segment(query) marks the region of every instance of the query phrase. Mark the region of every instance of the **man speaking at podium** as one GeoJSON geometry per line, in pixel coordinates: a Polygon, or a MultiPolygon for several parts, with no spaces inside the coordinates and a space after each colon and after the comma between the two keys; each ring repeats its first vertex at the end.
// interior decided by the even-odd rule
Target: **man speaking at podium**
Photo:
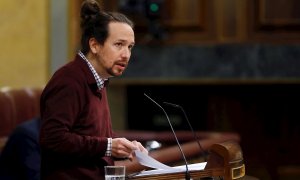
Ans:
{"type": "Polygon", "coordinates": [[[66,180],[71,179],[104,179],[104,166],[109,165],[114,165],[114,158],[132,158],[134,150],[139,150],[146,153],[148,152],[138,141],[130,141],[125,138],[115,138],[112,129],[110,113],[107,97],[106,89],[109,78],[121,75],[126,68],[128,64],[135,41],[134,37],[133,24],[129,19],[122,14],[101,11],[98,3],[93,0],[85,0],[81,7],[81,24],[82,32],[81,43],[82,49],[78,52],[73,60],[55,72],[43,91],[41,98],[41,127],[40,134],[41,156],[41,179],[62,179],[66,180]]]}

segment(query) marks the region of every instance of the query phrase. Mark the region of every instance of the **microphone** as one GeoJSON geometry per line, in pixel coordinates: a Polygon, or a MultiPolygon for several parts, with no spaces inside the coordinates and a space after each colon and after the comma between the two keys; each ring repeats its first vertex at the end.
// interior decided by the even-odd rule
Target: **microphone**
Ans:
{"type": "Polygon", "coordinates": [[[181,111],[182,111],[187,122],[189,126],[191,131],[192,131],[194,138],[196,141],[200,149],[203,153],[204,155],[204,159],[206,163],[207,160],[207,155],[203,148],[202,147],[199,141],[200,138],[197,136],[191,125],[190,121],[189,121],[187,116],[183,108],[182,107],[182,106],[175,104],[167,102],[163,102],[164,104],[177,108],[181,109],[181,111]]]}
{"type": "Polygon", "coordinates": [[[176,140],[178,146],[182,155],[183,159],[185,163],[186,169],[185,178],[186,180],[190,180],[190,175],[188,167],[188,164],[185,156],[182,149],[177,137],[174,130],[169,118],[168,115],[162,106],[160,105],[146,94],[144,92],[144,95],[160,108],[161,108],[165,115],[170,126],[174,136],[176,140]]]}

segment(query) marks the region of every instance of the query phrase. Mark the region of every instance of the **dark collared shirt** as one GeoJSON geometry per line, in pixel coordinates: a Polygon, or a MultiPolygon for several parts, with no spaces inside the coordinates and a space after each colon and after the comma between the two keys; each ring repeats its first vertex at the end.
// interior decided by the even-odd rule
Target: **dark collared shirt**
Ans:
{"type": "Polygon", "coordinates": [[[113,135],[111,124],[111,120],[106,91],[106,87],[99,91],[94,77],[84,60],[77,54],[75,60],[62,67],[55,73],[46,86],[41,97],[41,117],[42,121],[40,134],[41,154],[42,164],[41,169],[42,179],[104,179],[104,166],[113,164],[112,158],[104,156],[107,146],[107,138],[113,135]]]}

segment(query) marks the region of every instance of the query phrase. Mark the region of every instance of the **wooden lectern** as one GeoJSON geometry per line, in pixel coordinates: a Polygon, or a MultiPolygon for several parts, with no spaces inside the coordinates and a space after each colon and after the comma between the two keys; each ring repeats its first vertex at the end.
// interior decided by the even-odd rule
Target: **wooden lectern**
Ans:
{"type": "MultiPolygon", "coordinates": [[[[225,180],[231,180],[240,179],[245,176],[245,167],[243,159],[242,151],[238,143],[234,141],[228,141],[226,142],[213,144],[208,151],[210,152],[205,169],[200,171],[190,171],[191,179],[198,179],[208,177],[221,177],[225,180]]],[[[179,173],[172,173],[156,175],[139,176],[137,177],[133,176],[128,179],[143,180],[160,180],[181,179],[185,179],[185,172],[181,172],[179,173]]],[[[172,156],[172,154],[169,155],[172,156]]]]}

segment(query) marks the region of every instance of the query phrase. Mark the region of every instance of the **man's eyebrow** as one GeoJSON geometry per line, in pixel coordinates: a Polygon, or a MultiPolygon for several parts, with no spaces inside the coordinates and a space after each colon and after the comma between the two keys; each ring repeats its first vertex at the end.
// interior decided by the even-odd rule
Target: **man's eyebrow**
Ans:
{"type": "MultiPolygon", "coordinates": [[[[126,43],[127,42],[129,41],[122,39],[118,39],[117,41],[125,43],[124,42],[126,43]]],[[[129,44],[134,45],[135,45],[135,42],[132,42],[129,44]]]]}
{"type": "Polygon", "coordinates": [[[127,42],[127,40],[123,39],[119,39],[116,41],[127,42]]]}

